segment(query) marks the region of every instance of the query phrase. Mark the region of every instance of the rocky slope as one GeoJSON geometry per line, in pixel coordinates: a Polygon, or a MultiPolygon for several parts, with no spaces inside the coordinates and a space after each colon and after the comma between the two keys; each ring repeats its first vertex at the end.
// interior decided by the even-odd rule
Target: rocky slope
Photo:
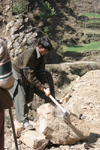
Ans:
{"type": "MultiPolygon", "coordinates": [[[[12,1],[8,0],[7,3],[4,1],[1,2],[0,17],[0,29],[1,37],[3,37],[7,39],[8,41],[8,47],[11,54],[11,56],[15,57],[24,50],[26,50],[35,45],[35,44],[41,36],[46,36],[43,32],[45,25],[43,21],[43,20],[40,19],[39,12],[41,1],[40,3],[36,2],[36,7],[34,6],[33,12],[31,12],[27,13],[22,16],[12,15],[12,7],[11,2],[12,1]]],[[[68,6],[68,2],[62,1],[63,2],[57,1],[55,1],[51,0],[50,3],[53,8],[54,6],[57,15],[53,18],[51,19],[47,19],[47,25],[52,25],[53,27],[51,32],[51,36],[48,38],[51,38],[54,50],[54,52],[56,52],[62,48],[60,46],[63,44],[72,45],[76,45],[80,43],[82,43],[86,40],[88,44],[88,39],[84,38],[84,34],[80,27],[76,21],[76,17],[72,8],[68,6]]],[[[54,56],[54,63],[56,59],[55,54],[51,54],[54,56]]],[[[50,57],[50,61],[52,61],[51,58],[50,57]]],[[[56,61],[57,63],[58,61],[58,60],[56,61]]]]}

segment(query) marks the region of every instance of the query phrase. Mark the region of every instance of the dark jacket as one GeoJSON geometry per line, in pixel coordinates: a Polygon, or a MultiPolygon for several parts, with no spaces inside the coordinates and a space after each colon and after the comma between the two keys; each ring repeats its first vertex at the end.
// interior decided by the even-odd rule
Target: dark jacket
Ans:
{"type": "Polygon", "coordinates": [[[15,70],[21,74],[31,83],[35,86],[38,87],[42,82],[42,84],[46,83],[45,86],[48,87],[46,75],[45,70],[45,66],[46,60],[45,56],[46,55],[42,56],[41,55],[39,52],[38,47],[34,47],[36,48],[28,50],[25,51],[21,54],[13,61],[12,65],[15,70]],[[42,76],[42,80],[38,78],[41,78],[42,76]]]}

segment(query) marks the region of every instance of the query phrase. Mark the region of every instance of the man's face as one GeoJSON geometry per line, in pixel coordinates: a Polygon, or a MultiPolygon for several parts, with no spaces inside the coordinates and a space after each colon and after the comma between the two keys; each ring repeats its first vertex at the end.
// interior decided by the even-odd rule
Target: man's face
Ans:
{"type": "Polygon", "coordinates": [[[40,44],[39,46],[39,51],[42,56],[46,54],[48,54],[48,49],[42,48],[40,44]]]}

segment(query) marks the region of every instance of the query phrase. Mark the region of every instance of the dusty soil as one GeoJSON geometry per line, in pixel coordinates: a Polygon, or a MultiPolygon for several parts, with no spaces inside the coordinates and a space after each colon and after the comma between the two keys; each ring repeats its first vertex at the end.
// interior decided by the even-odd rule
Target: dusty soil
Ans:
{"type": "Polygon", "coordinates": [[[88,145],[90,150],[100,150],[100,122],[99,121],[97,122],[94,121],[90,123],[87,123],[90,128],[90,135],[88,139],[87,138],[86,142],[88,145]]]}

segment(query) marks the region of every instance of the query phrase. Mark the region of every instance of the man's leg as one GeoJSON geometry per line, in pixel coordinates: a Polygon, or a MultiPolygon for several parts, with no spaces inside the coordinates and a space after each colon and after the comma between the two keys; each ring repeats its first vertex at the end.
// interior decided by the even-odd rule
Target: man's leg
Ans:
{"type": "Polygon", "coordinates": [[[15,107],[16,111],[16,115],[19,122],[23,123],[24,128],[30,129],[28,130],[35,129],[32,127],[34,126],[29,123],[28,112],[28,108],[26,98],[26,94],[22,86],[22,83],[21,85],[19,80],[18,82],[18,85],[15,91],[14,96],[15,107]]]}
{"type": "Polygon", "coordinates": [[[27,99],[26,101],[27,98],[26,93],[23,86],[21,85],[23,85],[22,80],[19,80],[18,78],[18,84],[15,91],[14,96],[14,100],[15,104],[16,114],[18,121],[23,123],[24,128],[30,129],[28,130],[35,129],[32,127],[34,126],[30,124],[28,116],[28,112],[27,99]]]}
{"type": "Polygon", "coordinates": [[[4,150],[4,110],[0,110],[0,150],[4,150]]]}
{"type": "Polygon", "coordinates": [[[28,108],[26,100],[26,95],[25,95],[23,87],[20,85],[20,84],[19,82],[14,95],[14,100],[15,104],[16,114],[18,121],[23,123],[28,121],[28,108]]]}
{"type": "Polygon", "coordinates": [[[23,78],[21,74],[17,72],[14,68],[12,68],[14,79],[15,77],[15,81],[13,86],[10,90],[10,93],[12,97],[13,98],[15,103],[16,115],[19,122],[23,122],[23,123],[28,120],[28,110],[26,98],[26,94],[24,86],[25,86],[25,82],[23,82],[23,78]]]}

